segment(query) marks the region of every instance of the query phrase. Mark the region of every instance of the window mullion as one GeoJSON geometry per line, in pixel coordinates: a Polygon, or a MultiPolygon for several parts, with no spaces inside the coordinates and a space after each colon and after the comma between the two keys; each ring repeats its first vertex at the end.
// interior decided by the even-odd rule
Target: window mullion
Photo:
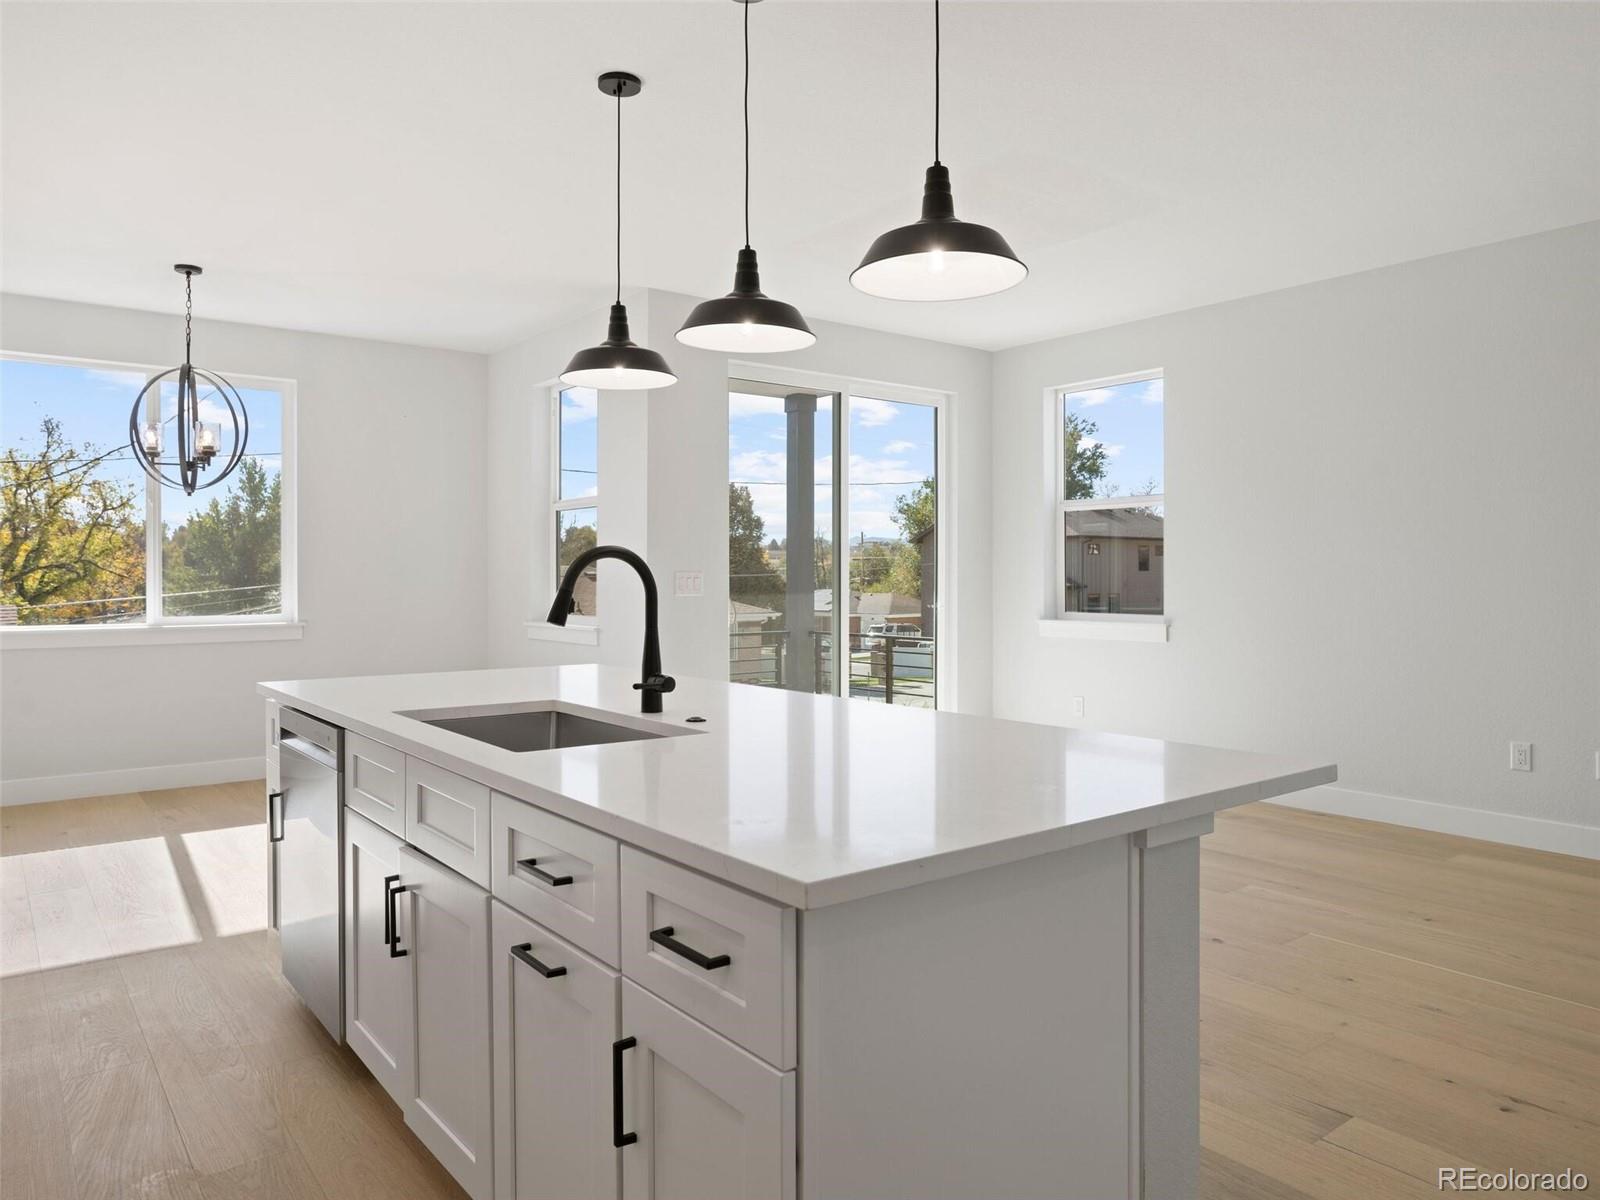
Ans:
{"type": "MultiPolygon", "coordinates": [[[[161,507],[161,484],[146,474],[145,481],[145,585],[146,623],[154,625],[163,623],[162,551],[163,547],[161,507]]],[[[146,420],[160,421],[160,389],[156,388],[154,396],[145,403],[155,406],[153,417],[147,411],[146,420]]]]}

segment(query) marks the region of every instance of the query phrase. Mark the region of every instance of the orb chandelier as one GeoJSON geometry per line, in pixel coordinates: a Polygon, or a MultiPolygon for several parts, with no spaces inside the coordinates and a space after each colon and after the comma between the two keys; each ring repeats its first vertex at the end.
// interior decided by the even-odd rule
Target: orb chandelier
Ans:
{"type": "Polygon", "coordinates": [[[173,269],[186,277],[185,354],[183,363],[151,378],[137,396],[129,418],[130,445],[135,458],[148,476],[164,486],[180,488],[187,494],[221,483],[241,462],[248,437],[248,414],[236,388],[221,376],[192,365],[192,280],[203,268],[189,264],[176,264],[173,269]],[[226,425],[232,449],[223,459],[223,469],[201,481],[202,473],[210,473],[221,452],[226,425]],[[175,389],[175,412],[163,418],[163,397],[175,389]],[[166,458],[166,425],[173,425],[174,454],[166,458]]]}

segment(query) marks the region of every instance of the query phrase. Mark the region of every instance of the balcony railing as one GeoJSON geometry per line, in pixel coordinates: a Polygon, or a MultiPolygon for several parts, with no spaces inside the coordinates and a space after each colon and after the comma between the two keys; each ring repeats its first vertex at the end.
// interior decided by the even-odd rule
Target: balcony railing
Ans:
{"type": "MultiPolygon", "coordinates": [[[[935,707],[935,640],[916,634],[889,634],[869,632],[851,635],[849,641],[848,670],[849,696],[911,706],[935,707]]],[[[768,629],[730,631],[730,680],[762,686],[787,688],[795,677],[790,630],[768,629]]],[[[815,691],[824,694],[833,694],[833,633],[815,630],[811,635],[815,691]]]]}

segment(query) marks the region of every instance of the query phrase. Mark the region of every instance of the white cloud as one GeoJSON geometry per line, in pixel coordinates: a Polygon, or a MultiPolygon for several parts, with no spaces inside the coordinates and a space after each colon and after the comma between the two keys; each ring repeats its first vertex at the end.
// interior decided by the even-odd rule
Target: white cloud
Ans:
{"type": "Polygon", "coordinates": [[[850,404],[851,412],[857,424],[863,427],[880,427],[888,424],[894,420],[898,414],[898,407],[891,402],[868,397],[852,397],[850,404]]]}
{"type": "Polygon", "coordinates": [[[564,389],[561,407],[561,421],[563,425],[576,424],[597,419],[598,410],[598,394],[595,390],[586,388],[564,389]]]}
{"type": "Polygon", "coordinates": [[[786,481],[787,459],[783,452],[752,450],[733,455],[730,459],[729,466],[730,479],[737,482],[751,482],[781,484],[786,481]]]}
{"type": "Polygon", "coordinates": [[[1141,402],[1148,405],[1158,405],[1164,403],[1164,382],[1160,379],[1156,379],[1145,382],[1140,398],[1141,402]]]}
{"type": "Polygon", "coordinates": [[[734,392],[729,393],[729,414],[732,419],[762,415],[783,415],[783,402],[781,398],[734,392]]]}
{"type": "Polygon", "coordinates": [[[848,481],[852,486],[894,484],[913,486],[922,479],[922,473],[914,469],[907,460],[896,458],[873,458],[852,454],[850,460],[848,481]]]}
{"type": "Polygon", "coordinates": [[[888,454],[900,454],[915,450],[919,446],[914,442],[903,440],[894,440],[884,446],[884,452],[888,454]]]}
{"type": "Polygon", "coordinates": [[[1109,444],[1091,437],[1081,438],[1080,444],[1086,448],[1099,447],[1104,449],[1108,457],[1114,458],[1120,456],[1125,450],[1125,444],[1109,444]]]}
{"type": "Polygon", "coordinates": [[[1117,389],[1109,387],[1086,390],[1069,394],[1067,398],[1069,404],[1076,403],[1079,407],[1087,408],[1102,405],[1117,397],[1117,389]]]}

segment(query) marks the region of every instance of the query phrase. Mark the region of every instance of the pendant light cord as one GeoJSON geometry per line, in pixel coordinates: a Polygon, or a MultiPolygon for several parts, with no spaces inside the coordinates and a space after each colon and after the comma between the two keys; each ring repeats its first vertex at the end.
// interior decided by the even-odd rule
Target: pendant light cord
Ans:
{"type": "Polygon", "coordinates": [[[743,42],[744,64],[743,105],[744,150],[744,206],[745,248],[750,249],[750,145],[749,100],[750,78],[749,23],[751,3],[742,3],[743,13],[743,42]]]}
{"type": "Polygon", "coordinates": [[[623,94],[623,85],[620,80],[614,84],[614,93],[616,101],[616,290],[614,303],[620,304],[621,270],[621,242],[622,230],[621,207],[622,200],[621,169],[622,156],[621,149],[621,101],[623,94]]]}
{"type": "Polygon", "coordinates": [[[192,336],[192,276],[186,272],[186,302],[185,325],[185,364],[190,363],[192,356],[191,350],[192,336]]]}
{"type": "Polygon", "coordinates": [[[939,0],[934,0],[935,50],[935,102],[934,125],[934,164],[940,165],[940,112],[941,108],[940,85],[941,71],[940,67],[941,47],[940,22],[940,7],[939,0]]]}

